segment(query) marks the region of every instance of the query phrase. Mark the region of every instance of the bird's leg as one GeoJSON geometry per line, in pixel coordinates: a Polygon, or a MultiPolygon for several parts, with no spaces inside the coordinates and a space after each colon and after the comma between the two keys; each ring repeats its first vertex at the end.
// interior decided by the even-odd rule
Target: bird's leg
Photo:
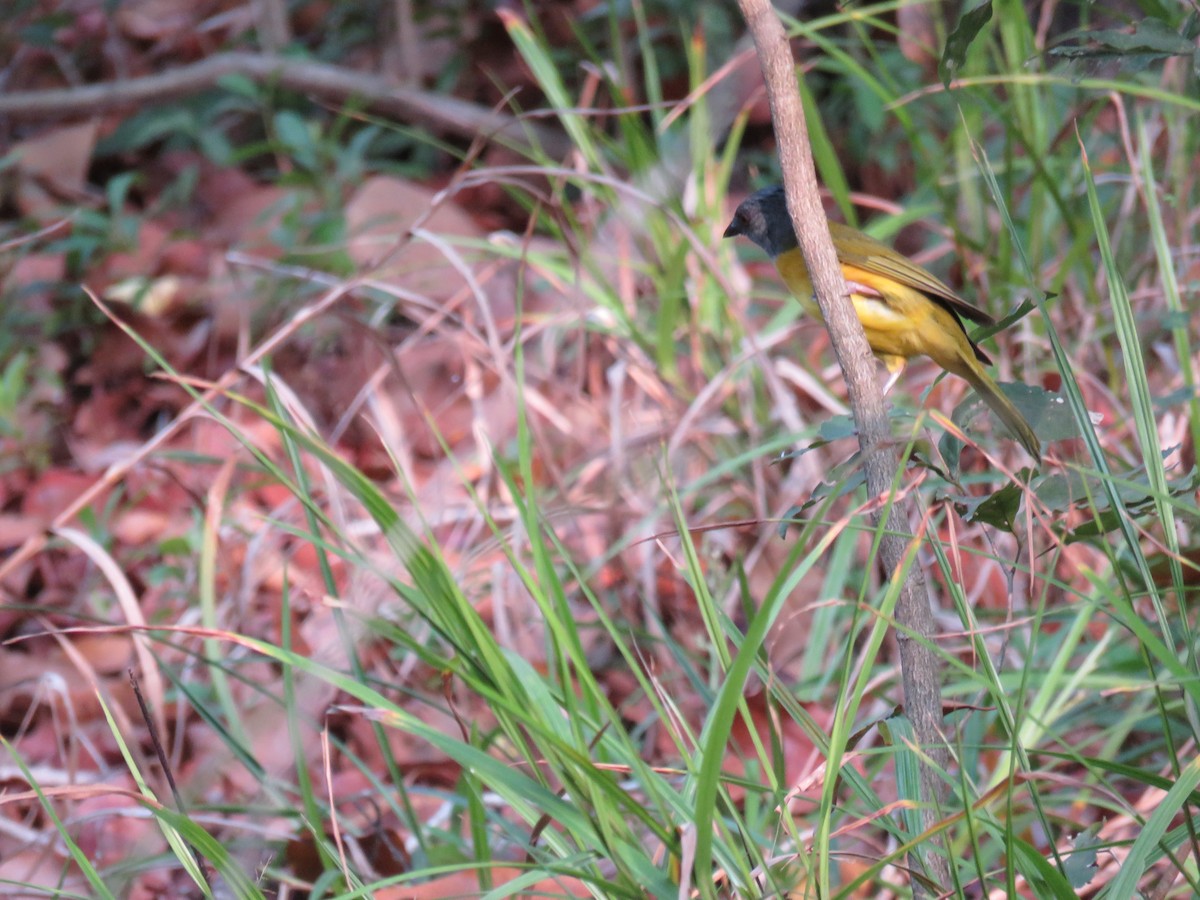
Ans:
{"type": "Polygon", "coordinates": [[[890,374],[882,390],[884,397],[888,394],[900,377],[905,367],[906,361],[904,357],[896,356],[887,356],[881,358],[890,373],[890,374]]]}

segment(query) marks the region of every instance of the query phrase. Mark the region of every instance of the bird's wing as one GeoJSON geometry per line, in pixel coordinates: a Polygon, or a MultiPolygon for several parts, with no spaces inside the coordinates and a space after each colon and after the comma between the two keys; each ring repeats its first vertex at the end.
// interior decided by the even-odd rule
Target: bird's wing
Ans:
{"type": "Polygon", "coordinates": [[[842,262],[871,273],[898,281],[922,292],[963,318],[984,325],[992,325],[995,321],[992,316],[961,298],[938,278],[885,245],[840,223],[830,222],[831,231],[839,246],[839,257],[842,262]],[[862,249],[846,250],[845,246],[851,243],[851,238],[862,249]],[[879,253],[871,253],[872,247],[878,247],[879,253]]]}

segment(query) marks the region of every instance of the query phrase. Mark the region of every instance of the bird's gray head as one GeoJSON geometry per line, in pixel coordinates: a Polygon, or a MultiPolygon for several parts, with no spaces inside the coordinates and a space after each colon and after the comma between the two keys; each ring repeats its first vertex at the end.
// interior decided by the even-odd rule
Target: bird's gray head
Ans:
{"type": "Polygon", "coordinates": [[[786,204],[784,189],[780,184],[757,191],[739,205],[731,222],[724,233],[725,238],[744,235],[758,245],[772,258],[797,246],[797,241],[786,204]]]}

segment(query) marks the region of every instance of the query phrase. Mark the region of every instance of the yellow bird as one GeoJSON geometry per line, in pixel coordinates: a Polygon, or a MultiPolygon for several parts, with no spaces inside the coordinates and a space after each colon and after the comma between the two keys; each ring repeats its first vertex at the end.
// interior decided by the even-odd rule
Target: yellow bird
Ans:
{"type": "MultiPolygon", "coordinates": [[[[968,381],[1032,457],[1040,462],[1040,442],[1029,423],[983,367],[992,362],[967,335],[962,319],[986,325],[995,324],[991,316],[959,297],[942,281],[890,247],[845,224],[829,222],[832,238],[853,305],[872,351],[892,373],[884,392],[891,388],[909,358],[925,354],[944,369],[968,381]]],[[[764,250],[772,259],[787,286],[807,310],[820,316],[813,294],[810,278],[793,229],[781,185],[758,190],[740,204],[723,237],[744,235],[764,250]]]]}

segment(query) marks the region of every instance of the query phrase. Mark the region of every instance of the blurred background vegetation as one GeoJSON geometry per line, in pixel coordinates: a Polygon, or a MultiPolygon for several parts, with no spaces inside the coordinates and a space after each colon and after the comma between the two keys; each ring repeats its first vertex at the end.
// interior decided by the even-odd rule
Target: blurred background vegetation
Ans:
{"type": "Polygon", "coordinates": [[[497,896],[907,897],[921,886],[956,896],[1196,896],[1200,891],[1196,806],[1200,693],[1191,607],[1200,583],[1197,357],[1200,13],[1184,3],[784,4],[828,210],[904,250],[1003,322],[986,346],[1001,380],[1028,384],[1047,461],[1031,470],[959,383],[915,363],[890,396],[906,462],[896,481],[922,504],[911,563],[926,568],[940,624],[950,768],[940,840],[954,883],[926,885],[907,851],[930,840],[913,808],[919,759],[900,702],[892,612],[896,581],[878,570],[843,389],[821,325],[806,318],[757,252],[719,239],[738,198],[780,177],[757,61],[733,2],[308,2],[11,0],[0,37],[0,487],[0,727],[6,751],[0,881],[29,895],[402,897],[497,896]]]}

